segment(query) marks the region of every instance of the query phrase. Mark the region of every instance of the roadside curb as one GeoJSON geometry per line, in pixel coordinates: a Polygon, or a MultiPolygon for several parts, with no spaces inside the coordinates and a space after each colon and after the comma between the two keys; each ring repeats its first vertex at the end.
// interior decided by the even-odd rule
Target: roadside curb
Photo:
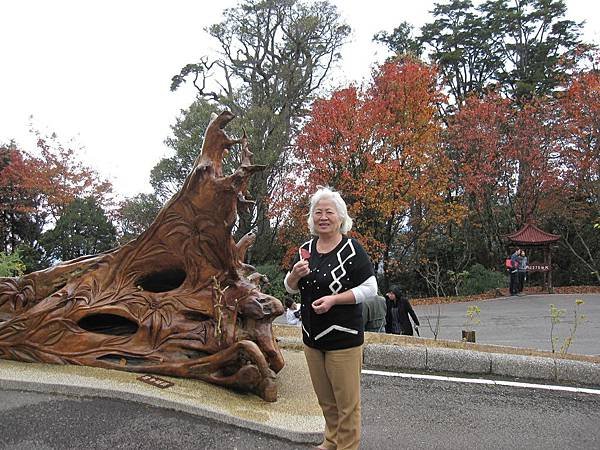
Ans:
{"type": "Polygon", "coordinates": [[[6,380],[0,379],[0,389],[13,390],[21,390],[49,394],[58,394],[72,396],[90,397],[122,400],[135,402],[159,408],[168,409],[190,414],[199,417],[282,438],[299,443],[317,443],[322,437],[322,432],[304,432],[288,430],[283,428],[264,425],[254,421],[246,420],[208,408],[204,405],[195,405],[176,400],[171,400],[120,389],[106,389],[89,386],[82,386],[13,380],[6,380]]]}
{"type": "MultiPolygon", "coordinates": [[[[172,388],[160,391],[135,380],[140,374],[81,366],[68,366],[28,363],[0,360],[0,389],[33,391],[44,393],[119,399],[182,412],[286,439],[296,443],[311,444],[319,442],[322,436],[323,419],[311,386],[303,354],[301,336],[298,329],[274,327],[279,345],[286,354],[286,365],[278,377],[278,384],[281,389],[281,398],[274,404],[266,403],[257,397],[239,394],[216,386],[193,380],[163,377],[177,384],[172,388]]],[[[485,375],[513,379],[542,380],[553,383],[564,383],[600,387],[600,358],[580,355],[568,355],[564,358],[535,354],[535,350],[509,348],[448,341],[437,341],[401,336],[366,333],[364,350],[364,369],[381,369],[395,371],[466,374],[472,376],[485,375]]]]}
{"type": "MultiPolygon", "coordinates": [[[[443,373],[466,374],[471,376],[482,375],[489,375],[512,379],[540,380],[555,383],[566,383],[592,387],[600,387],[600,358],[591,356],[570,354],[560,355],[533,349],[509,347],[453,341],[435,340],[378,333],[365,333],[364,356],[364,364],[366,368],[400,371],[404,370],[434,373],[443,373]]],[[[292,350],[301,350],[303,345],[299,328],[283,325],[274,326],[280,347],[292,350]]]]}
{"type": "Polygon", "coordinates": [[[571,383],[588,386],[600,387],[600,364],[596,363],[532,356],[482,352],[469,350],[441,348],[415,347],[404,347],[393,345],[371,344],[364,347],[364,364],[368,367],[375,367],[390,370],[406,370],[442,373],[459,373],[471,375],[492,375],[509,378],[539,380],[561,383],[571,383]]]}

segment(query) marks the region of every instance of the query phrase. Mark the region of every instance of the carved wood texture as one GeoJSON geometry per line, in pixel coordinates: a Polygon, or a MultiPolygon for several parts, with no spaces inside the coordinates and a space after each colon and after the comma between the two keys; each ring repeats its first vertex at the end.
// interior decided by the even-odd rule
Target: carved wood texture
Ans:
{"type": "Polygon", "coordinates": [[[136,239],[109,252],[65,262],[45,270],[14,278],[0,278],[0,358],[32,362],[82,365],[199,379],[240,390],[254,392],[267,401],[275,401],[277,396],[275,375],[285,364],[272,332],[272,320],[284,312],[280,301],[261,292],[259,283],[263,278],[250,266],[243,264],[245,252],[255,239],[248,234],[236,245],[231,233],[237,217],[237,204],[246,200],[244,195],[249,177],[264,167],[251,164],[245,135],[241,140],[230,139],[222,129],[235,117],[226,110],[209,123],[201,153],[180,191],[163,207],[148,230],[136,239]],[[242,163],[232,175],[222,176],[222,154],[236,144],[241,144],[243,155],[242,163]]]}

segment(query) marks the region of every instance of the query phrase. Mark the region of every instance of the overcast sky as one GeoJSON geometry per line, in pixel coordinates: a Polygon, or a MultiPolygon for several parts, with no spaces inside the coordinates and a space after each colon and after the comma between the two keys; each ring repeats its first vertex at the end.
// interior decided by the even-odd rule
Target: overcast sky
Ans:
{"type": "MultiPolygon", "coordinates": [[[[217,50],[216,43],[202,30],[208,25],[219,22],[222,9],[237,4],[235,0],[204,1],[180,0],[159,1],[149,0],[0,0],[0,144],[14,139],[21,148],[31,150],[35,142],[28,131],[31,124],[44,132],[56,132],[62,144],[78,150],[79,158],[110,180],[120,196],[132,196],[140,192],[150,192],[149,172],[159,159],[171,153],[164,143],[177,116],[193,101],[195,94],[193,88],[184,88],[174,93],[169,91],[170,79],[181,67],[217,50]]],[[[404,20],[418,28],[429,19],[428,11],[432,9],[434,0],[333,0],[353,32],[351,40],[342,51],[343,63],[333,74],[333,84],[341,86],[351,81],[360,81],[369,75],[371,66],[388,56],[383,47],[372,43],[372,36],[381,29],[390,31],[404,20]]],[[[600,43],[600,3],[596,0],[567,0],[568,18],[578,21],[587,20],[583,34],[586,40],[600,43]]]]}

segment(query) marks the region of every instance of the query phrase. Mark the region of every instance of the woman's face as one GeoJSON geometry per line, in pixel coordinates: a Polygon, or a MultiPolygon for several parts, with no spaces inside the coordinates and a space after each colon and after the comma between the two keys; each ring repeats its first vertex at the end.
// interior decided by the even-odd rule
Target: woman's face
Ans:
{"type": "Polygon", "coordinates": [[[333,201],[329,199],[321,199],[314,207],[312,218],[315,230],[319,236],[324,235],[340,233],[341,222],[342,222],[335,205],[333,201]]]}

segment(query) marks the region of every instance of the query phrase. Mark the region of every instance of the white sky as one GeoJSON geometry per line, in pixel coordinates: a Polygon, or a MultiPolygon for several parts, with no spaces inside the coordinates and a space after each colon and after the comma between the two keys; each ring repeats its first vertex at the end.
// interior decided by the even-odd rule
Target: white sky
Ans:
{"type": "MultiPolygon", "coordinates": [[[[176,117],[194,100],[194,88],[183,88],[174,93],[169,91],[171,77],[186,64],[196,62],[201,56],[217,50],[216,43],[202,30],[208,25],[219,22],[222,9],[236,4],[237,0],[163,0],[0,0],[0,144],[14,139],[21,148],[31,150],[35,143],[29,131],[30,124],[44,132],[57,132],[60,143],[78,150],[80,159],[113,183],[116,192],[122,196],[132,196],[140,192],[150,192],[149,172],[161,158],[171,154],[164,142],[176,117]]],[[[433,6],[434,0],[332,0],[353,30],[352,41],[342,50],[343,62],[333,75],[333,84],[338,86],[367,77],[373,64],[382,61],[388,55],[383,47],[372,43],[372,36],[379,30],[390,31],[404,20],[418,28],[429,19],[428,12],[433,6]]],[[[568,18],[578,21],[586,20],[584,39],[600,44],[600,3],[596,0],[567,0],[568,18]]]]}

